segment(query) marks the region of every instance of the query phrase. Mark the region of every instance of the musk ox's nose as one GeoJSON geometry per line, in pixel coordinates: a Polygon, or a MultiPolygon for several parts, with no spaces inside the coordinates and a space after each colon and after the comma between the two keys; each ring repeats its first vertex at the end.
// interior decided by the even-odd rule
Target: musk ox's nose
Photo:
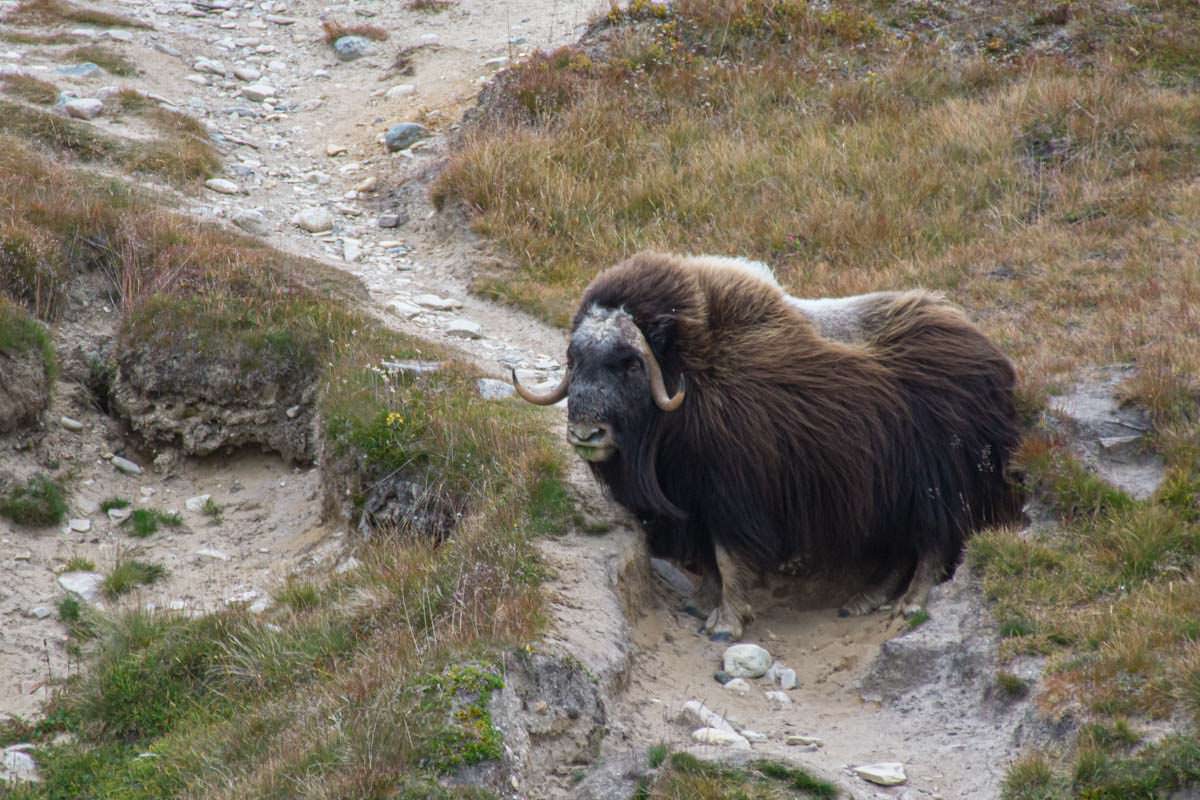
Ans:
{"type": "Polygon", "coordinates": [[[569,423],[567,433],[568,439],[572,445],[588,447],[604,447],[611,444],[612,434],[610,427],[603,423],[569,423]]]}

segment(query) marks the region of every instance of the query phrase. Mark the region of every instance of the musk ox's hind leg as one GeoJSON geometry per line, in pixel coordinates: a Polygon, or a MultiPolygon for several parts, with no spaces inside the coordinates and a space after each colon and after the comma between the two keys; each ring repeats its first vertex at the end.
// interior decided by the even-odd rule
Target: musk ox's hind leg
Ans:
{"type": "Polygon", "coordinates": [[[718,543],[715,549],[720,582],[720,601],[708,617],[701,630],[709,635],[713,641],[734,641],[741,637],[744,624],[752,619],[752,611],[748,597],[748,589],[754,573],[733,554],[718,543]]]}
{"type": "Polygon", "coordinates": [[[893,616],[902,614],[906,617],[911,617],[923,610],[927,603],[930,590],[946,576],[946,569],[944,561],[940,555],[935,553],[922,553],[919,558],[911,580],[903,596],[895,605],[893,616]]]}
{"type": "Polygon", "coordinates": [[[721,577],[716,568],[705,568],[702,572],[701,582],[692,595],[685,602],[683,609],[685,613],[702,620],[707,620],[711,611],[719,605],[721,598],[721,577]]]}
{"type": "Polygon", "coordinates": [[[885,565],[879,568],[873,576],[869,586],[846,601],[838,611],[838,617],[864,616],[872,613],[888,603],[899,594],[905,585],[905,581],[913,572],[913,565],[910,560],[896,564],[885,565]]]}

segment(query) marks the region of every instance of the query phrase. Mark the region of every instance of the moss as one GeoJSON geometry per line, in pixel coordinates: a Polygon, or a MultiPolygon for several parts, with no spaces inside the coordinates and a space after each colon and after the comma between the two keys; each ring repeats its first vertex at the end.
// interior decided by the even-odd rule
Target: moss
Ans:
{"type": "Polygon", "coordinates": [[[417,751],[420,764],[441,774],[450,774],[463,767],[500,759],[503,754],[502,736],[492,723],[489,706],[493,693],[504,686],[503,680],[493,667],[477,664],[466,664],[448,669],[440,675],[427,677],[418,682],[418,690],[422,696],[420,714],[431,722],[432,728],[424,737],[417,751]]]}
{"type": "Polygon", "coordinates": [[[34,475],[23,484],[14,486],[0,497],[0,515],[9,519],[19,525],[34,527],[45,527],[59,523],[66,517],[67,507],[64,490],[56,481],[45,475],[34,475]]]}

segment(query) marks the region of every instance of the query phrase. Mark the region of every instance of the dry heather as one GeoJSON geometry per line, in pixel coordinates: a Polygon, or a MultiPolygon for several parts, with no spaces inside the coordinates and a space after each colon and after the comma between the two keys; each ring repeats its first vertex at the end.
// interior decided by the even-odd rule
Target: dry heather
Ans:
{"type": "Polygon", "coordinates": [[[1154,443],[1168,464],[1168,480],[1154,497],[1140,503],[1102,484],[1069,458],[1054,435],[1032,431],[1022,459],[1032,490],[1061,517],[1053,533],[992,532],[975,541],[971,554],[1000,620],[1005,654],[1039,653],[1050,659],[1038,700],[1046,714],[1089,720],[1075,748],[1022,762],[1006,784],[1006,797],[1150,797],[1200,780],[1200,658],[1195,647],[1200,591],[1200,215],[1200,10],[1192,3],[1136,2],[1121,11],[1107,3],[919,4],[840,2],[823,11],[794,0],[681,0],[669,6],[636,0],[579,46],[536,57],[503,75],[435,189],[437,202],[465,204],[478,230],[506,246],[516,266],[508,272],[477,276],[476,289],[564,325],[581,290],[598,270],[642,248],[749,255],[772,263],[792,293],[816,297],[920,285],[944,291],[966,307],[1018,363],[1031,423],[1047,395],[1065,389],[1083,366],[1131,360],[1139,369],[1123,389],[1125,399],[1148,406],[1155,422],[1154,443]],[[1168,719],[1173,736],[1150,735],[1168,719]]]}

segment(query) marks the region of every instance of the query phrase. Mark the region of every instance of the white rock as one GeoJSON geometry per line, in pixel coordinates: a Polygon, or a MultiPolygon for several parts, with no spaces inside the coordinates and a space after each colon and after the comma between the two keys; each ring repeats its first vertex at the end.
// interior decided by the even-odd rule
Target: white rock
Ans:
{"type": "Polygon", "coordinates": [[[132,33],[126,30],[116,29],[110,29],[103,32],[103,36],[112,40],[127,43],[134,41],[132,33]]]}
{"type": "Polygon", "coordinates": [[[132,509],[128,507],[122,508],[112,508],[107,511],[107,516],[114,522],[120,524],[127,520],[132,515],[132,509]]]}
{"type": "Polygon", "coordinates": [[[111,462],[114,468],[123,473],[131,475],[138,475],[142,474],[142,468],[135,463],[120,456],[113,456],[111,462]]]}
{"type": "Polygon", "coordinates": [[[190,512],[201,512],[212,496],[208,494],[203,494],[189,498],[185,500],[185,509],[190,512]]]}
{"type": "Polygon", "coordinates": [[[251,66],[239,66],[234,68],[234,75],[240,80],[251,83],[259,80],[262,76],[261,70],[251,66]]]}
{"type": "Polygon", "coordinates": [[[464,318],[456,318],[447,323],[445,329],[445,333],[456,338],[471,339],[478,339],[482,337],[482,328],[480,324],[471,320],[464,318]]]}
{"type": "Polygon", "coordinates": [[[50,608],[43,606],[38,606],[30,609],[28,613],[30,617],[40,620],[48,618],[52,613],[50,608]]]}
{"type": "Polygon", "coordinates": [[[40,778],[35,760],[28,753],[24,752],[24,746],[16,745],[4,749],[3,758],[0,762],[0,784],[26,782],[38,782],[40,778]]]}
{"type": "Polygon", "coordinates": [[[504,381],[488,378],[482,378],[477,381],[477,388],[481,397],[486,400],[500,400],[512,397],[515,393],[514,387],[508,381],[504,381]]]}
{"type": "Polygon", "coordinates": [[[768,700],[779,704],[780,705],[787,705],[792,703],[791,699],[786,692],[775,690],[765,692],[765,695],[768,700]]]}
{"type": "Polygon", "coordinates": [[[272,85],[265,83],[253,83],[242,88],[241,92],[243,96],[252,101],[257,102],[261,102],[270,97],[276,97],[279,91],[272,85]]]}
{"type": "Polygon", "coordinates": [[[823,740],[817,737],[801,735],[789,735],[785,737],[785,743],[794,746],[813,746],[819,748],[823,746],[823,740]]]}
{"type": "Polygon", "coordinates": [[[84,518],[75,518],[69,520],[69,527],[71,531],[82,533],[87,532],[91,530],[91,520],[84,518]]]}
{"type": "Polygon", "coordinates": [[[452,299],[430,294],[422,294],[414,298],[414,302],[421,306],[436,310],[446,311],[456,309],[462,307],[462,303],[452,299]]]}
{"type": "Polygon", "coordinates": [[[70,593],[78,596],[86,602],[94,603],[100,599],[104,576],[94,572],[69,572],[59,575],[57,581],[61,588],[70,593]]]}
{"type": "Polygon", "coordinates": [[[263,597],[254,601],[248,608],[251,613],[256,615],[261,614],[268,610],[271,605],[271,598],[263,597]]]}
{"type": "Polygon", "coordinates": [[[355,570],[362,566],[362,562],[355,557],[351,556],[337,566],[335,569],[335,574],[344,574],[355,570]]]}
{"type": "Polygon", "coordinates": [[[218,549],[205,547],[195,551],[195,555],[205,558],[222,561],[229,561],[231,557],[226,553],[218,549]]]}
{"type": "Polygon", "coordinates": [[[385,94],[386,99],[397,99],[414,95],[416,91],[416,87],[411,84],[399,84],[388,89],[385,94]]]}
{"type": "Polygon", "coordinates": [[[230,195],[235,195],[241,193],[241,188],[234,182],[226,179],[218,178],[213,178],[205,181],[206,188],[219,193],[230,195]]]}
{"type": "Polygon", "coordinates": [[[421,308],[405,301],[397,300],[388,304],[388,308],[394,313],[404,318],[411,319],[423,313],[421,308]]]}
{"type": "Polygon", "coordinates": [[[883,762],[874,764],[852,767],[852,771],[865,780],[879,785],[890,786],[906,783],[907,778],[902,764],[898,762],[883,762]]]}
{"type": "Polygon", "coordinates": [[[236,226],[250,233],[258,235],[264,235],[269,232],[269,223],[265,215],[261,212],[255,209],[240,209],[234,213],[231,219],[236,226]]]}
{"type": "Polygon", "coordinates": [[[64,105],[65,112],[73,118],[89,120],[98,116],[103,111],[103,104],[100,100],[92,98],[79,98],[68,100],[64,105]]]}
{"type": "Polygon", "coordinates": [[[750,749],[750,742],[738,733],[714,728],[704,727],[693,731],[692,736],[693,740],[703,744],[722,746],[746,750],[750,749]]]}
{"type": "Polygon", "coordinates": [[[89,498],[81,498],[76,501],[77,510],[86,517],[96,513],[100,510],[100,504],[89,498]]]}
{"type": "Polygon", "coordinates": [[[375,191],[378,185],[378,180],[376,176],[373,175],[366,178],[358,184],[355,187],[354,191],[358,193],[367,193],[375,191]]]}
{"type": "Polygon", "coordinates": [[[319,233],[331,230],[333,226],[333,216],[327,209],[320,207],[313,207],[302,210],[292,217],[292,224],[311,233],[319,233]]]}
{"type": "Polygon", "coordinates": [[[343,241],[343,260],[351,263],[358,262],[362,256],[362,248],[361,243],[357,240],[347,239],[343,241]]]}
{"type": "Polygon", "coordinates": [[[740,695],[745,695],[749,694],[752,688],[750,684],[745,679],[739,678],[733,678],[723,685],[725,689],[740,695]]]}
{"type": "Polygon", "coordinates": [[[743,729],[739,733],[750,742],[762,742],[767,741],[769,737],[765,734],[748,729],[743,729]]]}
{"type": "Polygon", "coordinates": [[[750,678],[756,678],[764,675],[772,663],[770,653],[762,647],[752,644],[736,644],[726,649],[723,658],[724,670],[733,677],[750,678]]]}
{"type": "Polygon", "coordinates": [[[684,703],[680,716],[685,722],[735,733],[734,727],[723,717],[710,709],[698,700],[690,700],[684,703]]]}
{"type": "Polygon", "coordinates": [[[326,155],[332,158],[346,153],[348,148],[344,145],[335,143],[329,143],[326,147],[326,155]]]}

